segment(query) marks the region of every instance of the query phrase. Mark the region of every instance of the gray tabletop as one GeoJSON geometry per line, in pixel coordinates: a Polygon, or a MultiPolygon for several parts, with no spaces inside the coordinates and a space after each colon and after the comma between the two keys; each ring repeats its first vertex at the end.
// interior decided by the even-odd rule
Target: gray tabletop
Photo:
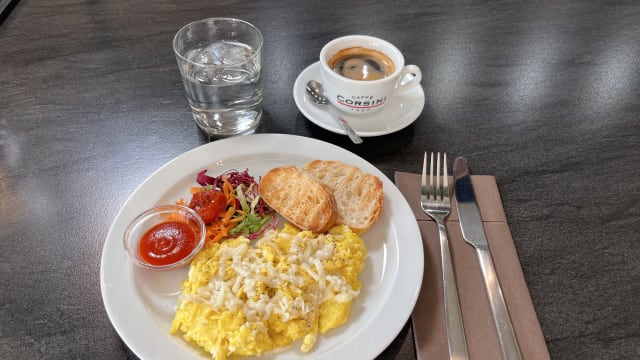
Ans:
{"type": "MultiPolygon", "coordinates": [[[[365,158],[392,179],[394,171],[419,172],[424,149],[447,151],[450,157],[467,156],[473,172],[497,177],[513,238],[550,353],[553,359],[627,359],[640,357],[640,241],[637,234],[640,227],[640,5],[635,1],[342,1],[256,0],[218,1],[22,1],[18,2],[0,26],[0,352],[3,358],[103,359],[136,358],[113,329],[103,305],[100,289],[100,257],[107,232],[121,205],[144,179],[168,160],[209,141],[194,125],[171,47],[172,36],[183,25],[195,19],[216,16],[239,17],[257,25],[264,32],[264,117],[258,132],[294,134],[330,142],[365,158]],[[297,109],[291,93],[296,76],[316,59],[323,44],[337,36],[356,33],[378,36],[393,42],[404,52],[407,62],[422,67],[426,105],[414,124],[393,134],[366,139],[363,145],[352,145],[346,137],[325,131],[305,118],[297,109]]],[[[410,323],[380,357],[384,359],[415,358],[410,323]]]]}

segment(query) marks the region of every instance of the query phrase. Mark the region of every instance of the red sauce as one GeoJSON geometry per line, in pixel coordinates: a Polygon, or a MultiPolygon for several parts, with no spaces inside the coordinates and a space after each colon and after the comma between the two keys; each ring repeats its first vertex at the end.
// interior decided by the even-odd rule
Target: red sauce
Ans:
{"type": "Polygon", "coordinates": [[[146,262],[152,265],[167,265],[175,263],[183,259],[189,255],[197,245],[196,233],[189,224],[181,221],[168,221],[156,225],[147,231],[140,240],[139,247],[139,256],[146,262]]]}
{"type": "Polygon", "coordinates": [[[218,215],[226,210],[226,197],[222,192],[215,190],[205,190],[194,193],[189,205],[189,207],[196,211],[202,218],[206,224],[210,224],[216,219],[218,215]]]}

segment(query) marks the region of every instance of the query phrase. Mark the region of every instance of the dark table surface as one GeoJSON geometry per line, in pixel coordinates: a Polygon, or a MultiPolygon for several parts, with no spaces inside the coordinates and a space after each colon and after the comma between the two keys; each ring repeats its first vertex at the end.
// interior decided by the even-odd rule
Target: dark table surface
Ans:
{"type": "MultiPolygon", "coordinates": [[[[120,207],[141,182],[164,163],[208,141],[193,123],[171,47],[172,36],[182,25],[202,17],[234,16],[256,24],[264,33],[264,117],[258,132],[294,134],[324,140],[359,154],[392,179],[394,171],[419,172],[424,149],[447,151],[450,157],[466,156],[475,173],[496,176],[515,244],[550,353],[553,359],[627,359],[640,357],[640,149],[640,4],[635,1],[402,1],[302,1],[298,0],[176,1],[45,1],[21,0],[0,25],[0,352],[2,358],[108,359],[135,358],[113,328],[104,309],[100,289],[100,257],[108,229],[120,207]],[[426,104],[416,123],[394,134],[366,139],[363,145],[352,145],[346,137],[325,131],[307,120],[295,106],[291,90],[297,74],[316,60],[323,44],[337,36],[356,33],[380,36],[402,49],[408,62],[422,67],[426,104]]],[[[410,324],[380,358],[415,358],[410,324]]]]}

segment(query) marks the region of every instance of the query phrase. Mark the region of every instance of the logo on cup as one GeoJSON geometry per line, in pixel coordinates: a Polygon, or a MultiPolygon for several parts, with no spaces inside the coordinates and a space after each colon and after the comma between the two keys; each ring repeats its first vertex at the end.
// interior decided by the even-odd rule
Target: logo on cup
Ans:
{"type": "Polygon", "coordinates": [[[336,98],[336,102],[341,105],[345,106],[351,109],[356,112],[366,112],[372,109],[383,106],[386,103],[387,97],[385,96],[375,99],[374,96],[369,95],[365,96],[353,96],[349,97],[344,95],[338,94],[336,98]]]}

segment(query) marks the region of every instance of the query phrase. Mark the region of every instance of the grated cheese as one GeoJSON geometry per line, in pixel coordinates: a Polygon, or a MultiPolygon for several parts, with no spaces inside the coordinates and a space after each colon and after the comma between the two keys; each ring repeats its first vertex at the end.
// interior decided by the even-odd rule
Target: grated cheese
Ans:
{"type": "Polygon", "coordinates": [[[327,275],[322,261],[331,258],[336,248],[331,242],[325,240],[326,235],[321,234],[316,237],[309,237],[303,232],[294,235],[283,233],[277,235],[289,241],[291,245],[288,252],[284,253],[276,243],[276,231],[271,231],[258,241],[255,248],[247,240],[237,247],[225,249],[221,254],[218,271],[211,279],[194,294],[182,296],[182,300],[209,304],[214,311],[241,309],[248,320],[254,322],[268,320],[272,314],[278,314],[285,322],[292,318],[302,318],[312,322],[316,317],[316,312],[319,304],[329,299],[341,302],[349,301],[358,295],[359,291],[353,290],[342,276],[327,275]],[[264,246],[275,251],[275,257],[266,256],[264,246]],[[266,287],[272,289],[273,294],[269,295],[266,287]],[[316,291],[309,291],[310,288],[317,288],[316,291]]]}

